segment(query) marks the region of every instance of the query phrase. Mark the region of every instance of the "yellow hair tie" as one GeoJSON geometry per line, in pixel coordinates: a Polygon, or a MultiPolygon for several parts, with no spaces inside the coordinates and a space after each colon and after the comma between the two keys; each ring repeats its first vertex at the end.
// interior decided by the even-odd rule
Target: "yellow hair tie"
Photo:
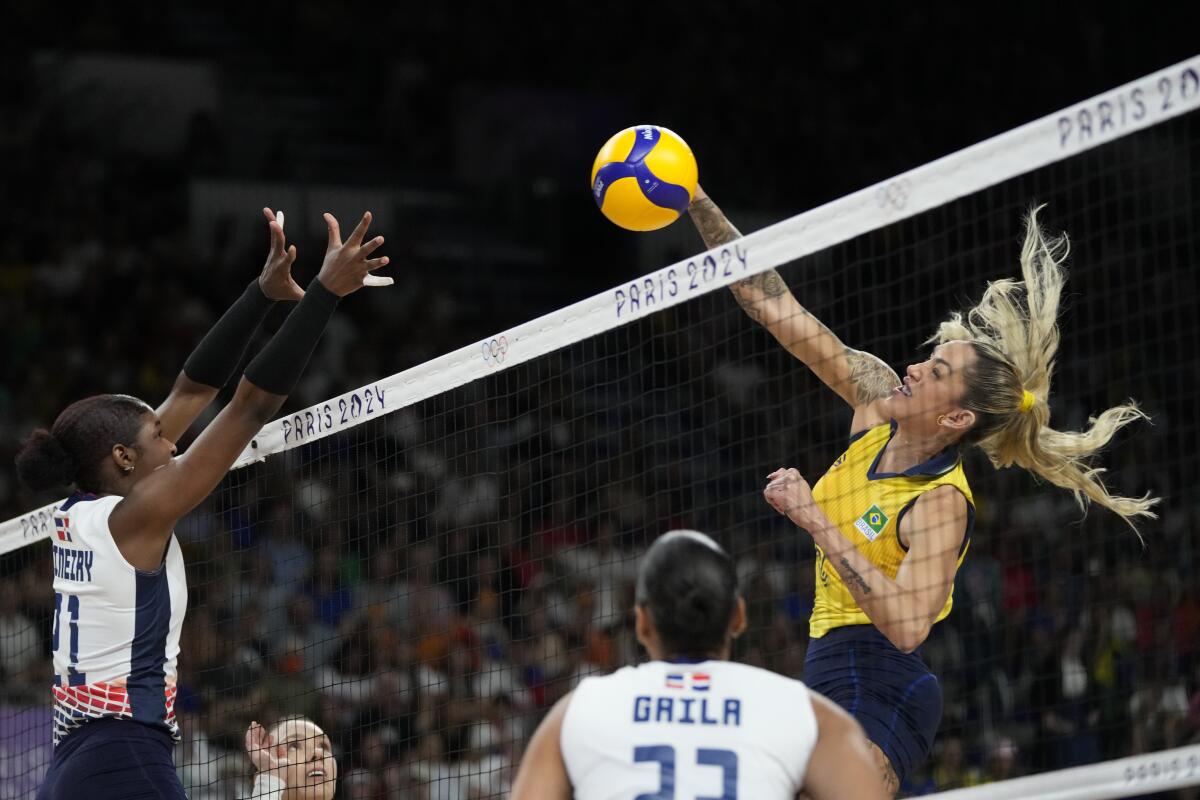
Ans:
{"type": "Polygon", "coordinates": [[[1023,389],[1023,395],[1019,410],[1022,413],[1028,413],[1034,406],[1036,399],[1032,392],[1023,389]]]}

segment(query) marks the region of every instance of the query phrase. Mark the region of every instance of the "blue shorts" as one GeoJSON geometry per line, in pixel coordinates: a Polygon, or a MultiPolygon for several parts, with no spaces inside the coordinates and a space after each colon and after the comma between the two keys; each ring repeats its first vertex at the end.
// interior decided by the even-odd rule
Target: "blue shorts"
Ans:
{"type": "Polygon", "coordinates": [[[942,713],[942,695],[939,682],[916,653],[906,654],[899,650],[873,625],[856,625],[833,629],[821,638],[810,640],[806,657],[804,683],[843,708],[860,722],[869,738],[888,758],[901,782],[926,760],[931,751],[942,713]]]}
{"type": "Polygon", "coordinates": [[[88,722],[69,734],[54,750],[51,764],[38,793],[38,800],[187,800],[172,759],[173,740],[166,730],[130,720],[100,719],[88,722]]]}

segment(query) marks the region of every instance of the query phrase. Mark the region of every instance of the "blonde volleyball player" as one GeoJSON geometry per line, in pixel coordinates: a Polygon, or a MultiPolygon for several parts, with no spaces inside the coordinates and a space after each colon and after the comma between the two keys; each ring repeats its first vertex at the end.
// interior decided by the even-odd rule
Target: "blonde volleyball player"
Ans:
{"type": "Polygon", "coordinates": [[[317,724],[304,717],[283,718],[268,730],[255,721],[250,724],[245,737],[245,746],[248,756],[257,771],[250,800],[331,800],[336,790],[338,769],[329,738],[317,724]]]}
{"type": "Polygon", "coordinates": [[[511,795],[514,800],[589,800],[597,798],[791,800],[802,791],[815,800],[838,798],[878,800],[886,795],[861,728],[848,714],[798,681],[728,660],[733,641],[746,626],[745,604],[738,591],[735,566],[729,556],[709,537],[694,531],[671,531],[654,542],[639,565],[636,593],[636,634],[652,661],[605,676],[588,678],[555,705],[536,731],[522,759],[511,795]]]}
{"type": "MultiPolygon", "coordinates": [[[[817,546],[816,591],[805,670],[805,683],[846,708],[862,723],[892,791],[928,756],[941,715],[941,688],[916,652],[934,624],[950,612],[953,581],[970,541],[974,505],[959,455],[963,446],[978,445],[998,468],[1015,464],[1054,484],[1073,491],[1082,506],[1095,501],[1132,524],[1137,516],[1152,516],[1153,499],[1111,495],[1088,462],[1121,427],[1144,415],[1132,403],[1104,411],[1085,432],[1062,432],[1050,428],[1047,400],[1058,338],[1057,315],[1064,280],[1065,238],[1045,238],[1034,213],[1030,214],[1020,258],[1024,281],[1002,280],[991,283],[975,309],[950,315],[930,341],[937,344],[928,359],[907,367],[903,381],[878,357],[847,347],[797,301],[774,270],[731,286],[740,305],[853,409],[848,448],[811,490],[795,468],[774,471],[764,493],[770,504],[812,535],[817,546]]],[[[708,248],[741,236],[701,189],[689,211],[708,248]]]]}
{"type": "Polygon", "coordinates": [[[388,263],[386,258],[369,259],[383,238],[362,242],[371,218],[368,212],[344,244],[334,217],[326,214],[329,242],[323,265],[305,293],[290,278],[296,248],[286,248],[281,222],[266,208],[273,246],[263,270],[190,355],[170,394],[157,410],[128,395],[100,395],[75,402],[60,414],[51,428],[34,430],[16,458],[21,480],[35,491],[73,484],[76,490],[55,513],[52,544],[55,602],[52,639],[54,669],[54,756],[38,795],[39,800],[133,800],[137,798],[185,798],[170,755],[172,739],[179,736],[173,709],[180,630],[188,601],[182,553],[173,533],[174,524],[213,490],[260,427],[276,413],[299,377],[340,298],[363,287],[371,269],[388,263]],[[300,300],[277,333],[247,367],[232,400],[202,432],[185,454],[175,459],[175,444],[234,371],[249,339],[275,300],[300,300]]]}

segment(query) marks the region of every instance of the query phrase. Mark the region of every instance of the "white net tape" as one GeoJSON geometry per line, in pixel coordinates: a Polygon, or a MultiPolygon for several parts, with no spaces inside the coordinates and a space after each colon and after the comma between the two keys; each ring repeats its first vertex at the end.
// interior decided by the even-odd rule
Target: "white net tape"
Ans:
{"type": "MultiPolygon", "coordinates": [[[[725,286],[971,194],[1001,182],[1200,108],[1200,55],[1047,116],[748,235],[734,243],[708,251],[450,353],[269,423],[236,462],[235,469],[271,455],[336,434],[436,395],[650,315],[725,286]]],[[[8,552],[49,536],[53,503],[0,524],[0,553],[8,552]]]]}
{"type": "Polygon", "coordinates": [[[1200,744],[1079,767],[931,795],[946,800],[1100,800],[1143,796],[1191,786],[1200,786],[1200,744]]]}

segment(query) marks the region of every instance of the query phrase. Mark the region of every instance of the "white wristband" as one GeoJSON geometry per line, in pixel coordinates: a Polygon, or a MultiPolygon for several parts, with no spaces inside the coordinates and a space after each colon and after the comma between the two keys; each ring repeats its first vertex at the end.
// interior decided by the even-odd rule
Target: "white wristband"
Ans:
{"type": "Polygon", "coordinates": [[[252,800],[281,800],[283,792],[286,788],[286,783],[276,775],[261,772],[256,775],[251,796],[252,800]]]}

